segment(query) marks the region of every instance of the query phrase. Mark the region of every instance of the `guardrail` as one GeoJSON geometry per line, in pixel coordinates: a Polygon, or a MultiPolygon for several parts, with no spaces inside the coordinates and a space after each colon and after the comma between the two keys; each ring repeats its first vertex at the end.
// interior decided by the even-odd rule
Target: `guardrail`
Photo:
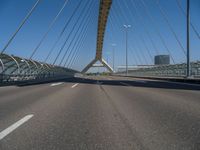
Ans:
{"type": "Polygon", "coordinates": [[[45,81],[49,80],[62,78],[66,77],[73,77],[76,72],[77,74],[77,71],[58,66],[52,65],[45,63],[40,62],[32,60],[30,60],[15,56],[11,55],[4,54],[0,54],[0,84],[12,83],[16,82],[25,81],[40,81],[45,80],[45,81]]]}
{"type": "MultiPolygon", "coordinates": [[[[184,64],[168,65],[166,65],[154,66],[146,68],[141,68],[133,70],[129,70],[128,73],[129,76],[138,76],[149,77],[147,76],[156,77],[185,77],[186,75],[186,64],[182,63],[184,64]]],[[[200,78],[200,62],[192,62],[191,65],[191,76],[195,78],[200,78]]],[[[127,72],[123,71],[121,72],[115,73],[121,75],[126,75],[126,73],[127,72]]]]}

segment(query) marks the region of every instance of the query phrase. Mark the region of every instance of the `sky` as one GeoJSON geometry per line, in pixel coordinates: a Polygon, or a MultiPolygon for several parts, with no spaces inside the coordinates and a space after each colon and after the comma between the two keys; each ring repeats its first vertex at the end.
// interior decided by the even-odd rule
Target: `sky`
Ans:
{"type": "MultiPolygon", "coordinates": [[[[186,18],[178,6],[178,1],[185,12],[186,8],[186,0],[114,0],[113,1],[108,19],[105,35],[103,49],[103,58],[113,67],[113,52],[114,50],[115,62],[115,68],[125,65],[125,39],[126,41],[124,24],[131,25],[131,28],[128,29],[128,65],[149,65],[153,64],[153,59],[155,55],[164,54],[170,54],[171,58],[171,63],[182,63],[186,61],[186,57],[184,51],[186,51],[186,18]]],[[[66,39],[68,39],[65,46],[61,52],[56,63],[58,66],[62,61],[61,65],[70,64],[70,61],[74,59],[74,63],[68,65],[74,69],[80,70],[84,68],[95,56],[98,19],[99,5],[99,0],[68,0],[66,5],[62,12],[33,57],[33,59],[43,62],[49,53],[59,36],[64,26],[69,20],[73,13],[75,12],[66,29],[63,35],[56,45],[46,63],[53,63],[61,48],[66,39]]],[[[48,29],[52,21],[64,4],[66,0],[41,0],[37,7],[6,50],[5,53],[23,57],[28,59],[48,29]]],[[[2,50],[12,35],[16,30],[21,22],[32,7],[35,4],[36,0],[0,0],[0,18],[1,22],[0,27],[0,50],[2,50]]],[[[200,0],[190,0],[191,6],[191,23],[200,35],[200,0]]],[[[194,61],[200,60],[200,40],[191,27],[191,33],[190,37],[191,45],[191,60],[194,61]]]]}

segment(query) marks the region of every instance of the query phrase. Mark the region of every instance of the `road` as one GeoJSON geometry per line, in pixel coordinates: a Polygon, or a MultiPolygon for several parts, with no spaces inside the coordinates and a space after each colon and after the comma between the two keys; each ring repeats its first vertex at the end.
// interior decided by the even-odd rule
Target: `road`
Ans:
{"type": "Polygon", "coordinates": [[[194,85],[161,81],[140,79],[104,76],[90,77],[84,77],[71,79],[50,83],[34,85],[12,86],[0,88],[0,150],[188,150],[200,150],[200,85],[194,85]]]}

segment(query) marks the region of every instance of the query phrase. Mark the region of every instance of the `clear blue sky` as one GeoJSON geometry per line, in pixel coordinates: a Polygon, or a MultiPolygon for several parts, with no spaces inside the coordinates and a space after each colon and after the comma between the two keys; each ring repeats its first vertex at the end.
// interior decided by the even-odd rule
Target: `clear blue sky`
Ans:
{"type": "MultiPolygon", "coordinates": [[[[113,0],[106,30],[103,51],[103,56],[112,66],[112,43],[116,43],[115,52],[116,59],[115,66],[126,64],[125,63],[125,31],[122,24],[129,24],[132,26],[129,30],[128,42],[129,56],[129,65],[142,64],[152,64],[152,57],[157,54],[168,54],[168,53],[157,33],[158,32],[161,34],[176,63],[185,62],[185,56],[159,10],[156,0],[142,0],[145,2],[146,10],[141,0],[113,0]],[[153,16],[152,21],[149,17],[146,12],[150,12],[150,16],[153,16]],[[151,39],[155,43],[155,48],[152,45],[151,39]],[[148,33],[151,35],[149,39],[148,33]]],[[[29,58],[33,50],[47,30],[49,24],[61,8],[65,0],[42,0],[41,2],[7,49],[6,53],[28,58],[29,58]]],[[[81,46],[77,60],[73,66],[73,68],[80,70],[94,57],[96,48],[96,41],[99,1],[100,0],[81,0],[83,2],[70,23],[64,35],[57,45],[48,61],[50,64],[54,60],[63,42],[74,26],[77,29],[79,25],[84,26],[84,19],[79,19],[78,23],[75,25],[76,20],[80,14],[89,9],[88,17],[90,18],[86,37],[83,46],[81,46]],[[88,8],[91,1],[92,8],[88,8]],[[85,4],[88,6],[84,9],[85,4]]],[[[1,22],[0,27],[0,50],[4,47],[9,38],[19,25],[22,20],[36,1],[37,0],[0,0],[0,18],[1,22]]],[[[79,1],[70,0],[63,12],[34,57],[35,60],[43,61],[58,36],[64,25],[71,15],[76,6],[78,5],[79,1]]],[[[186,51],[186,19],[179,9],[176,0],[160,0],[160,6],[165,11],[172,27],[186,51]]],[[[191,20],[197,31],[200,33],[200,0],[191,0],[191,20]]],[[[200,60],[200,41],[191,28],[191,58],[193,61],[200,60]]],[[[72,40],[76,30],[71,34],[71,35],[63,52],[59,58],[61,61],[62,56],[72,40]]],[[[185,11],[186,8],[186,0],[178,0],[185,11]]],[[[77,40],[79,36],[77,36],[75,40],[77,40]]]]}

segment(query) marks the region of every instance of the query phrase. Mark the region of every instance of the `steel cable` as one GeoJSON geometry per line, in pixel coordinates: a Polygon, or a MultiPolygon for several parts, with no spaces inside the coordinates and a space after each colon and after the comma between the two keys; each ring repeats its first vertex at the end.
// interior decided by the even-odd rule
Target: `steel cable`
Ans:
{"type": "Polygon", "coordinates": [[[2,50],[1,53],[4,53],[5,52],[7,48],[13,40],[19,31],[23,26],[25,23],[29,18],[31,16],[35,9],[37,7],[41,0],[37,0],[36,2],[28,13],[22,21],[17,29],[13,34],[10,39],[9,39],[7,43],[2,50]]]}

